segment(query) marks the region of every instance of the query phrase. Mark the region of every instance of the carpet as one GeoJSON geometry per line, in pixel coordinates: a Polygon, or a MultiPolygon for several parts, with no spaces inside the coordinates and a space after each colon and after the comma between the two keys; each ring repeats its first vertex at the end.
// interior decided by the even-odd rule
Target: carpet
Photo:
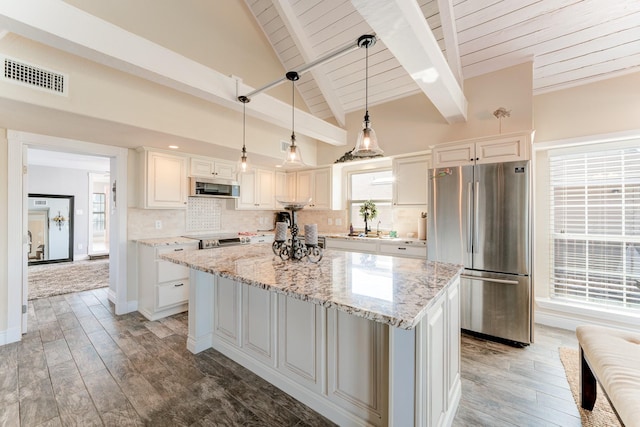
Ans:
{"type": "Polygon", "coordinates": [[[78,261],[74,262],[50,264],[34,265],[28,267],[28,300],[37,299],[58,295],[105,287],[109,285],[109,259],[99,259],[101,260],[78,261]]]}
{"type": "Polygon", "coordinates": [[[579,391],[580,377],[580,364],[579,353],[577,349],[562,348],[562,346],[559,351],[561,361],[564,366],[567,379],[575,402],[581,417],[582,425],[587,427],[620,426],[619,422],[599,384],[598,383],[597,398],[592,412],[581,408],[580,403],[579,391]]]}

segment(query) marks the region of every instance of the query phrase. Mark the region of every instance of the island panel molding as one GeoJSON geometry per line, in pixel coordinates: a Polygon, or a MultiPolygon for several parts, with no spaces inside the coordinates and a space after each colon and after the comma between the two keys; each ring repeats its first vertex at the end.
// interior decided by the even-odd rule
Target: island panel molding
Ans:
{"type": "Polygon", "coordinates": [[[207,250],[161,255],[164,260],[190,267],[189,332],[186,348],[195,353],[212,347],[293,396],[339,425],[381,427],[394,425],[451,426],[461,395],[460,372],[459,266],[420,260],[353,252],[327,250],[323,259],[317,264],[304,262],[285,262],[274,256],[268,243],[217,250],[207,250]],[[274,351],[268,356],[270,343],[274,351]]]}

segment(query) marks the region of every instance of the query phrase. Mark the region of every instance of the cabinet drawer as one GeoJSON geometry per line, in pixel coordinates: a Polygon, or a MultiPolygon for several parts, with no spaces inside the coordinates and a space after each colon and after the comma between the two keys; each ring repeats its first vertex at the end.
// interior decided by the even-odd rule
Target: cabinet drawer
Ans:
{"type": "Polygon", "coordinates": [[[167,261],[161,260],[157,260],[157,278],[158,282],[166,282],[179,280],[184,279],[188,279],[189,275],[189,268],[184,266],[180,265],[167,261]]]}
{"type": "Polygon", "coordinates": [[[339,249],[358,252],[373,253],[377,252],[377,241],[347,240],[331,238],[327,238],[325,242],[326,247],[330,249],[339,249]]]}
{"type": "Polygon", "coordinates": [[[419,246],[405,245],[400,243],[398,244],[381,244],[379,253],[390,255],[422,258],[426,258],[426,246],[419,246]]]}
{"type": "Polygon", "coordinates": [[[164,283],[157,285],[157,307],[161,308],[174,305],[188,302],[189,290],[189,284],[188,280],[182,280],[168,283],[164,283]]]}

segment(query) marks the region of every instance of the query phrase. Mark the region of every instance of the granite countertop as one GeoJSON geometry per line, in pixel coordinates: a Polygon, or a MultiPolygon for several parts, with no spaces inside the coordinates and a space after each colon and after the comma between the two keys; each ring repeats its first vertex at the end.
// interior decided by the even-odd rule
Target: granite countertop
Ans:
{"type": "Polygon", "coordinates": [[[318,233],[326,238],[363,241],[379,242],[383,243],[387,242],[394,243],[401,243],[409,245],[426,246],[426,240],[422,240],[415,238],[404,238],[396,237],[398,238],[382,237],[369,237],[351,236],[347,234],[326,233],[318,233]]]}
{"type": "Polygon", "coordinates": [[[179,237],[165,237],[162,238],[137,239],[136,242],[140,244],[153,247],[164,246],[176,245],[189,244],[193,244],[197,245],[197,240],[191,238],[179,237]]]}
{"type": "Polygon", "coordinates": [[[323,259],[317,264],[306,261],[284,261],[273,254],[270,243],[227,247],[223,250],[211,249],[159,255],[160,258],[189,267],[327,307],[333,307],[351,314],[403,329],[413,329],[425,314],[434,298],[440,294],[460,273],[462,266],[431,261],[325,249],[323,259]]]}

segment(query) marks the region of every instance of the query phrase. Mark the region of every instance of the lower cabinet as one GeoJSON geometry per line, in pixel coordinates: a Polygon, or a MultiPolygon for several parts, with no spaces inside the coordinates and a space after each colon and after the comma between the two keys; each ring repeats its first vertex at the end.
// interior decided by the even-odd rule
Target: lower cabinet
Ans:
{"type": "MultiPolygon", "coordinates": [[[[213,291],[213,347],[264,378],[340,425],[363,425],[379,427],[390,425],[390,401],[404,402],[413,392],[405,396],[405,387],[401,385],[401,396],[390,396],[391,361],[390,326],[302,300],[216,276],[213,291]]],[[[409,355],[415,366],[409,367],[410,372],[415,372],[416,403],[415,415],[409,417],[416,420],[415,425],[436,426],[451,425],[460,397],[460,362],[459,297],[458,284],[454,284],[430,306],[428,313],[414,330],[403,332],[415,337],[415,356],[409,355]]]]}
{"type": "Polygon", "coordinates": [[[364,238],[360,239],[347,239],[328,237],[325,241],[326,248],[384,255],[397,256],[411,258],[418,258],[425,259],[427,255],[426,241],[397,240],[389,240],[372,238],[368,239],[364,238]]]}
{"type": "Polygon", "coordinates": [[[158,255],[168,252],[190,250],[197,250],[197,244],[172,245],[165,245],[158,247],[149,246],[138,244],[138,263],[139,267],[138,278],[138,311],[150,320],[157,320],[161,318],[188,310],[189,288],[189,268],[159,259],[158,255]]]}

